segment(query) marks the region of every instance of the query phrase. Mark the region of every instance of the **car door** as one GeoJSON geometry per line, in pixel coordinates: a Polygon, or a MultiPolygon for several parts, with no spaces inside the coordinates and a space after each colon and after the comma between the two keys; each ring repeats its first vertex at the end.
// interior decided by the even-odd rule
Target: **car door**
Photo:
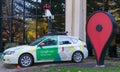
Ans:
{"type": "Polygon", "coordinates": [[[71,60],[71,58],[72,54],[75,50],[73,46],[73,42],[72,41],[69,37],[65,36],[61,36],[60,38],[59,36],[59,49],[58,49],[60,57],[61,57],[61,60],[66,61],[67,60],[71,60]]]}
{"type": "Polygon", "coordinates": [[[54,61],[58,59],[58,39],[57,41],[58,37],[56,36],[49,36],[49,37],[39,44],[36,52],[37,54],[37,59],[38,61],[43,60],[53,60],[54,61]]]}

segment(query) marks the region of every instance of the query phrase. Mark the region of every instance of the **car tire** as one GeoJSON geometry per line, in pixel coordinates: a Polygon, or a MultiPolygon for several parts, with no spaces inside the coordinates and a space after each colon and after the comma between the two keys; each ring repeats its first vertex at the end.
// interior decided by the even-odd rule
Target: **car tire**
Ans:
{"type": "Polygon", "coordinates": [[[72,57],[72,61],[76,63],[79,63],[83,61],[83,54],[79,51],[77,51],[73,53],[72,57]]]}
{"type": "Polygon", "coordinates": [[[28,54],[25,54],[21,55],[18,61],[18,64],[23,67],[27,67],[31,66],[34,62],[32,55],[28,54]]]}

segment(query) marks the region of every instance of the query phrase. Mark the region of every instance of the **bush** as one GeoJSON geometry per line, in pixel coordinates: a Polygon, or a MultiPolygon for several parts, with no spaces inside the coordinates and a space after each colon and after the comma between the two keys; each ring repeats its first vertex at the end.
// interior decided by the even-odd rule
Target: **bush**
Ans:
{"type": "Polygon", "coordinates": [[[18,43],[6,43],[4,47],[4,50],[9,48],[12,47],[18,46],[18,43]]]}

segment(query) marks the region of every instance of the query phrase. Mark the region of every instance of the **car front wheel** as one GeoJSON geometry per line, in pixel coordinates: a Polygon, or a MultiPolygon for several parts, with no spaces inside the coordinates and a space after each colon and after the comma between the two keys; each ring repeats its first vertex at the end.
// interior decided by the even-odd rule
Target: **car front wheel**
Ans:
{"type": "Polygon", "coordinates": [[[72,58],[73,62],[80,63],[78,62],[82,62],[83,58],[83,56],[81,52],[77,51],[74,53],[73,54],[72,58]]]}
{"type": "Polygon", "coordinates": [[[25,54],[21,55],[18,61],[19,65],[23,67],[27,67],[32,65],[33,63],[33,57],[29,54],[25,54]]]}

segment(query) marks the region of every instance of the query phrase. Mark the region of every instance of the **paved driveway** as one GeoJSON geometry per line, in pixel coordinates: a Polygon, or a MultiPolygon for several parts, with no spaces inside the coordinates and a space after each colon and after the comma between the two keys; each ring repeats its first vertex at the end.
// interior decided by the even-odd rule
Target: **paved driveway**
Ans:
{"type": "Polygon", "coordinates": [[[0,72],[28,72],[35,69],[42,69],[51,68],[64,67],[79,67],[77,68],[85,67],[83,68],[88,67],[86,68],[90,67],[88,68],[93,67],[95,67],[96,63],[94,59],[90,60],[92,59],[87,59],[85,60],[81,63],[65,62],[61,62],[55,63],[51,62],[53,63],[42,63],[34,64],[33,66],[25,68],[17,69],[17,66],[16,68],[17,65],[4,65],[1,60],[0,58],[0,72]]]}

